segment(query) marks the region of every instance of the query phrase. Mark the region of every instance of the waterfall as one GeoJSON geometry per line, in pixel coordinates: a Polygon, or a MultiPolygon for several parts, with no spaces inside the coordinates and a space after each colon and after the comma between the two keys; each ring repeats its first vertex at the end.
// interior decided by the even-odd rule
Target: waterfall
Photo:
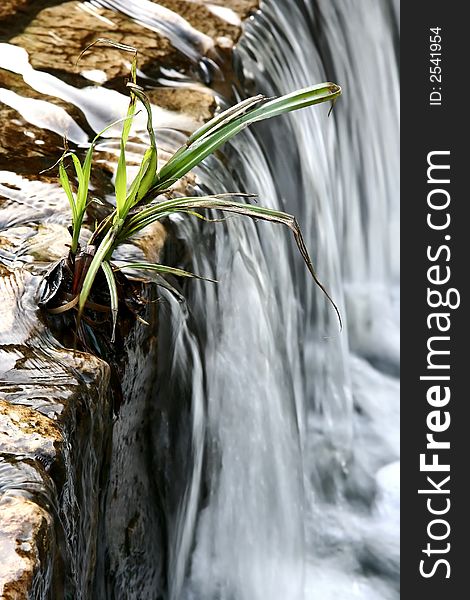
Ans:
{"type": "MultiPolygon", "coordinates": [[[[130,344],[130,360],[123,378],[124,400],[113,427],[109,463],[102,466],[103,487],[94,486],[94,503],[101,494],[101,513],[87,505],[90,482],[83,483],[84,523],[100,520],[96,564],[70,546],[57,565],[71,563],[71,593],[84,598],[95,577],[93,597],[160,598],[177,600],[396,600],[398,596],[399,319],[398,222],[399,159],[397,42],[399,33],[399,0],[262,0],[260,9],[244,25],[244,32],[234,52],[233,96],[240,98],[255,94],[280,95],[327,79],[343,86],[343,94],[328,117],[329,107],[321,105],[277,118],[244,131],[196,170],[195,193],[237,191],[257,193],[261,204],[296,214],[320,279],[339,306],[344,325],[341,332],[335,312],[308,273],[289,232],[278,225],[231,216],[214,224],[176,216],[169,225],[170,253],[189,255],[193,271],[217,280],[217,284],[195,281],[186,284],[187,306],[180,306],[163,290],[164,301],[158,305],[158,332],[140,329],[130,344]],[[151,352],[142,340],[152,335],[151,352]]],[[[18,160],[2,170],[3,226],[21,226],[7,234],[22,241],[14,260],[33,261],[37,249],[24,228],[42,220],[64,232],[69,220],[66,198],[53,182],[36,181],[38,171],[56,162],[63,132],[82,152],[91,135],[125,112],[129,97],[117,89],[122,74],[119,68],[105,85],[95,85],[107,73],[97,69],[66,73],[59,68],[33,67],[32,52],[1,40],[0,67],[9,73],[0,101],[22,116],[21,125],[38,153],[23,167],[18,160]]],[[[226,81],[227,37],[212,38],[189,23],[190,12],[208,11],[237,26],[238,18],[233,10],[205,0],[179,0],[175,3],[144,0],[85,0],[69,11],[73,33],[88,19],[84,32],[119,33],[120,24],[135,21],[145,34],[128,43],[142,41],[152,57],[154,34],[165,36],[179,58],[170,64],[146,64],[139,77],[148,91],[160,86],[215,96],[222,109],[234,100],[226,97],[233,80],[226,81]],[[119,14],[129,21],[107,19],[119,14]]],[[[195,128],[203,110],[192,116],[156,106],[154,114],[159,149],[172,154],[195,128]]],[[[113,202],[109,175],[116,166],[119,128],[113,128],[95,148],[105,176],[94,181],[96,195],[113,202]]],[[[146,146],[146,118],[144,110],[134,121],[131,159],[141,158],[146,146]]],[[[55,231],[39,241],[51,255],[63,253],[64,240],[55,231]]],[[[85,526],[79,539],[91,558],[93,542],[85,526]]],[[[94,456],[93,439],[86,434],[82,456],[94,456]]],[[[63,498],[76,495],[68,481],[63,498]]],[[[66,537],[73,537],[72,525],[65,523],[66,537]]]]}
{"type": "Polygon", "coordinates": [[[318,107],[275,120],[237,138],[225,151],[227,163],[213,157],[198,172],[198,187],[216,192],[242,189],[259,194],[261,203],[297,214],[320,277],[340,306],[347,327],[340,333],[334,312],[311,280],[287,235],[276,227],[230,219],[218,224],[177,224],[192,250],[195,270],[218,280],[218,286],[193,285],[191,303],[197,336],[204,341],[200,369],[192,369],[197,391],[204,380],[206,402],[198,400],[200,411],[192,439],[196,465],[204,443],[205,473],[191,478],[182,510],[173,527],[169,576],[171,598],[197,600],[291,600],[305,598],[396,598],[398,581],[397,498],[398,418],[398,247],[398,80],[395,47],[396,3],[367,0],[352,4],[346,1],[264,0],[261,11],[251,18],[236,52],[241,96],[254,89],[275,96],[325,79],[341,83],[345,92],[328,120],[326,107],[318,107]],[[188,527],[195,527],[192,551],[187,546],[188,527]]]}

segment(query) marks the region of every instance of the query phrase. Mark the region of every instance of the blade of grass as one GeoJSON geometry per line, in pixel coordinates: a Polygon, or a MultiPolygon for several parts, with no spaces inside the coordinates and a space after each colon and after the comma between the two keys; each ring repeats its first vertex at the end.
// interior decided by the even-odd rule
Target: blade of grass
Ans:
{"type": "Polygon", "coordinates": [[[186,307],[186,298],[173,286],[162,276],[156,273],[155,275],[154,283],[170,292],[178,302],[182,306],[186,307]]]}
{"type": "Polygon", "coordinates": [[[135,94],[145,107],[147,114],[147,130],[149,135],[151,146],[152,148],[156,149],[157,147],[154,129],[153,128],[152,109],[148,98],[143,89],[139,86],[132,82],[128,82],[127,87],[135,94]]]}
{"type": "Polygon", "coordinates": [[[206,277],[200,276],[185,270],[156,263],[135,262],[137,263],[128,263],[118,266],[119,270],[127,269],[146,270],[154,271],[160,274],[169,274],[180,277],[194,278],[214,283],[218,281],[206,277]]]}
{"type": "Polygon", "coordinates": [[[123,212],[126,216],[129,211],[136,203],[136,198],[142,182],[143,178],[147,173],[149,168],[150,162],[153,152],[153,148],[148,148],[144,154],[138,172],[129,188],[123,212]]]}
{"type": "Polygon", "coordinates": [[[97,38],[83,49],[79,55],[76,62],[77,64],[86,52],[91,48],[99,44],[116,48],[117,49],[134,54],[134,57],[131,64],[131,80],[136,84],[136,72],[137,56],[138,52],[136,48],[132,46],[118,42],[114,40],[107,38],[97,38]]]}
{"type": "Polygon", "coordinates": [[[230,120],[220,127],[216,127],[214,132],[207,133],[194,143],[179,150],[163,167],[157,175],[154,186],[156,190],[167,188],[182,177],[231,138],[239,133],[250,124],[288,112],[323,102],[335,100],[341,93],[341,88],[334,83],[323,83],[270,101],[260,107],[249,111],[234,120],[230,120]]]}
{"type": "Polygon", "coordinates": [[[109,290],[110,296],[110,300],[112,316],[112,330],[111,343],[114,343],[115,339],[115,333],[117,321],[118,311],[118,295],[116,283],[113,271],[111,266],[108,261],[102,261],[101,267],[105,275],[107,282],[109,290]]]}
{"type": "Polygon", "coordinates": [[[83,170],[80,161],[76,155],[72,153],[71,155],[75,170],[78,182],[78,187],[76,197],[76,221],[73,226],[73,236],[71,250],[74,255],[77,251],[79,238],[85,210],[86,206],[86,200],[88,192],[88,185],[89,181],[85,178],[83,170]],[[83,202],[83,196],[85,196],[85,202],[83,202]]]}
{"type": "Polygon", "coordinates": [[[195,142],[206,136],[207,134],[211,134],[243,115],[255,105],[267,99],[265,96],[260,94],[242,101],[224,111],[210,120],[192,134],[186,142],[185,146],[188,147],[195,142]]]}
{"type": "Polygon", "coordinates": [[[67,172],[63,163],[64,155],[59,162],[59,177],[61,185],[65,192],[70,204],[72,213],[72,225],[75,230],[77,220],[77,210],[74,196],[71,187],[69,178],[67,172]]]}
{"type": "Polygon", "coordinates": [[[339,323],[342,330],[342,320],[338,307],[318,277],[305,244],[299,224],[294,216],[284,212],[264,207],[251,205],[222,199],[219,195],[195,198],[187,197],[169,200],[143,210],[129,219],[129,228],[124,231],[127,238],[149,224],[171,214],[192,211],[199,209],[213,209],[235,213],[254,219],[264,220],[285,225],[291,230],[300,253],[307,267],[315,282],[323,292],[333,307],[338,317],[339,323]]]}
{"type": "Polygon", "coordinates": [[[244,114],[256,104],[265,99],[264,95],[257,95],[259,96],[252,97],[240,102],[224,111],[210,120],[197,130],[188,138],[186,142],[171,158],[171,160],[176,161],[187,149],[190,146],[202,138],[214,133],[222,127],[244,114]]]}
{"type": "Polygon", "coordinates": [[[112,249],[115,238],[119,230],[120,223],[116,223],[106,234],[99,246],[88,269],[80,292],[79,301],[79,309],[78,318],[79,320],[88,298],[97,273],[103,262],[107,259],[108,255],[112,249]]]}
{"type": "MultiPolygon", "coordinates": [[[[98,133],[92,141],[86,155],[85,160],[82,166],[77,156],[72,152],[66,150],[58,161],[59,167],[59,179],[71,206],[72,216],[72,239],[71,250],[72,254],[76,254],[78,246],[80,232],[85,212],[86,212],[93,152],[97,142],[104,133],[117,124],[133,117],[134,115],[115,120],[98,133]],[[76,197],[73,195],[68,174],[64,165],[64,159],[71,156],[77,177],[78,187],[76,197]]],[[[52,168],[58,163],[55,163],[52,168]]]]}
{"type": "Polygon", "coordinates": [[[131,207],[142,199],[151,187],[155,178],[158,165],[158,153],[155,135],[153,127],[152,111],[150,103],[144,91],[138,86],[130,82],[127,85],[142,103],[147,113],[147,129],[150,140],[150,147],[146,153],[148,160],[147,165],[143,168],[143,162],[146,158],[145,154],[138,175],[134,181],[129,192],[123,212],[123,216],[127,214],[131,207]]]}
{"type": "MultiPolygon", "coordinates": [[[[115,188],[117,212],[116,219],[118,220],[124,217],[127,192],[127,177],[126,168],[125,149],[131,126],[131,120],[135,113],[136,101],[136,96],[131,88],[130,99],[126,119],[123,125],[120,144],[120,153],[116,175],[115,184],[115,188]]],[[[108,38],[97,38],[82,51],[79,56],[77,62],[78,62],[85,52],[95,45],[100,44],[116,48],[123,51],[132,53],[134,55],[131,64],[131,83],[136,86],[137,78],[136,74],[137,64],[137,49],[132,46],[118,42],[108,38]]]]}
{"type": "Polygon", "coordinates": [[[121,135],[120,146],[120,154],[116,173],[115,184],[115,192],[117,212],[117,218],[120,219],[124,218],[125,214],[127,191],[127,183],[126,160],[125,150],[131,126],[131,119],[134,115],[136,106],[136,97],[132,91],[127,114],[128,121],[124,122],[121,135]]]}
{"type": "MultiPolygon", "coordinates": [[[[125,224],[116,241],[116,246],[129,237],[155,221],[171,214],[175,199],[170,199],[165,201],[151,204],[132,215],[126,220],[125,224]],[[171,212],[166,212],[168,208],[171,212]]],[[[235,193],[223,193],[225,194],[210,195],[199,198],[188,197],[176,199],[177,200],[196,200],[204,198],[209,199],[218,199],[239,197],[248,198],[256,198],[255,194],[235,193]]],[[[192,208],[185,209],[187,210],[182,209],[177,212],[188,213],[194,212],[192,208]]],[[[200,217],[204,218],[201,214],[200,217]]]]}
{"type": "Polygon", "coordinates": [[[250,123],[271,118],[283,114],[304,108],[309,106],[327,101],[335,101],[341,94],[341,88],[335,83],[327,82],[304,88],[278,98],[272,99],[261,106],[256,108],[247,115],[250,123]]]}

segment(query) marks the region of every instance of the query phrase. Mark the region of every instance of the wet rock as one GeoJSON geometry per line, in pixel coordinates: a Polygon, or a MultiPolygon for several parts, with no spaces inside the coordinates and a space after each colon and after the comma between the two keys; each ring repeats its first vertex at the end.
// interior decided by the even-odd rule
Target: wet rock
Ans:
{"type": "MultiPolygon", "coordinates": [[[[113,427],[108,486],[103,500],[99,552],[95,575],[95,586],[94,597],[99,598],[113,597],[139,600],[146,598],[155,598],[158,590],[164,589],[165,567],[165,542],[155,484],[155,474],[152,468],[151,424],[155,417],[154,395],[153,390],[155,386],[158,342],[156,335],[144,327],[136,327],[126,342],[129,350],[121,376],[123,401],[119,408],[119,415],[113,427]]],[[[156,324],[157,304],[150,304],[153,316],[147,317],[152,324],[156,324]]]]}
{"type": "Polygon", "coordinates": [[[240,37],[242,20],[246,18],[252,10],[256,8],[257,2],[252,0],[231,0],[224,2],[211,2],[203,3],[189,2],[186,0],[159,0],[158,4],[166,7],[180,15],[184,18],[194,27],[215,40],[220,37],[225,37],[235,41],[240,37]]]}
{"type": "Polygon", "coordinates": [[[57,72],[61,71],[68,80],[76,80],[80,72],[95,71],[103,72],[106,80],[129,76],[129,57],[116,49],[103,47],[98,51],[85,54],[77,65],[78,56],[86,46],[98,37],[107,37],[122,43],[137,46],[141,54],[141,65],[144,70],[146,63],[165,60],[165,64],[178,64],[178,53],[164,37],[143,28],[127,17],[113,11],[101,8],[91,8],[79,2],[71,1],[47,8],[40,12],[27,26],[23,32],[8,41],[25,49],[30,53],[32,66],[37,69],[57,72]]]}
{"type": "Polygon", "coordinates": [[[12,26],[19,21],[22,22],[31,14],[45,6],[43,1],[36,2],[36,9],[33,6],[33,2],[30,0],[3,0],[0,6],[0,37],[8,37],[12,35],[12,26]]]}
{"type": "Polygon", "coordinates": [[[55,421],[30,408],[20,405],[12,405],[0,397],[0,446],[4,454],[19,454],[33,458],[40,456],[48,463],[55,458],[55,449],[54,444],[62,439],[59,427],[55,421]]]}
{"type": "Polygon", "coordinates": [[[62,348],[40,321],[35,303],[36,289],[40,278],[21,268],[11,270],[2,266],[0,272],[0,509],[2,559],[0,563],[0,589],[3,585],[3,597],[26,598],[28,589],[39,598],[49,589],[68,590],[81,585],[85,592],[90,588],[95,561],[99,482],[111,421],[108,365],[97,358],[62,348]],[[60,553],[52,549],[61,547],[60,553]]]}
{"type": "Polygon", "coordinates": [[[171,110],[190,115],[198,124],[201,124],[209,119],[213,115],[215,107],[215,102],[212,94],[207,93],[192,89],[188,90],[180,90],[173,88],[155,88],[146,91],[151,102],[155,105],[165,107],[171,110]]]}
{"type": "Polygon", "coordinates": [[[45,578],[47,571],[43,562],[50,550],[50,541],[52,537],[52,515],[31,500],[25,498],[3,495],[0,502],[0,597],[5,600],[19,600],[28,597],[33,589],[47,591],[47,582],[45,578]]]}
{"type": "Polygon", "coordinates": [[[52,582],[48,581],[46,565],[51,562],[50,558],[54,537],[52,513],[28,496],[33,495],[32,484],[35,481],[36,493],[43,487],[43,481],[32,465],[37,460],[43,468],[49,467],[54,460],[56,455],[55,444],[62,439],[58,424],[37,411],[27,407],[12,405],[0,396],[0,566],[0,597],[7,599],[27,598],[32,589],[48,588],[52,582]]]}

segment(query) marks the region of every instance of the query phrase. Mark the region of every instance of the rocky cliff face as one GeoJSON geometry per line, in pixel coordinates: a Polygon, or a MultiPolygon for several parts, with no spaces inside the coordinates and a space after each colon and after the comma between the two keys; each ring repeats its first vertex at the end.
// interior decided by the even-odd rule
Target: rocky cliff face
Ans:
{"type": "MultiPolygon", "coordinates": [[[[139,47],[142,80],[153,103],[159,107],[157,128],[162,126],[163,159],[179,139],[209,117],[216,108],[212,88],[227,91],[230,87],[230,49],[240,34],[242,21],[254,7],[254,0],[237,0],[208,4],[177,0],[146,4],[147,12],[139,13],[143,3],[128,2],[123,13],[118,2],[59,2],[51,0],[6,0],[0,8],[0,562],[0,597],[7,599],[34,598],[164,598],[167,563],[166,524],[182,490],[187,465],[180,463],[184,454],[186,400],[182,388],[179,403],[168,406],[157,380],[164,376],[166,324],[160,324],[160,340],[155,290],[149,290],[148,326],[138,322],[128,331],[125,345],[109,362],[65,347],[60,332],[53,335],[37,306],[38,288],[47,266],[65,253],[69,223],[68,204],[53,172],[40,173],[56,161],[62,152],[64,132],[79,155],[94,131],[120,113],[128,67],[127,59],[113,49],[100,49],[75,62],[82,48],[97,37],[108,37],[139,47]],[[149,440],[157,437],[158,457],[153,454],[149,440]]],[[[93,176],[93,194],[106,204],[112,195],[111,177],[116,163],[116,141],[110,138],[98,150],[93,176]]],[[[128,251],[156,259],[163,253],[166,234],[159,228],[137,241],[128,251]]],[[[143,141],[137,135],[132,141],[138,156],[143,141]]],[[[101,209],[91,206],[88,228],[93,226],[93,210],[101,209]]]]}
{"type": "Polygon", "coordinates": [[[95,357],[66,350],[53,338],[40,320],[34,300],[34,293],[40,277],[21,267],[10,269],[2,267],[0,272],[1,312],[0,349],[1,364],[0,405],[0,580],[3,585],[3,598],[44,597],[50,589],[60,596],[69,578],[85,582],[92,579],[95,559],[101,472],[111,425],[111,396],[109,392],[110,372],[108,365],[95,357]]]}

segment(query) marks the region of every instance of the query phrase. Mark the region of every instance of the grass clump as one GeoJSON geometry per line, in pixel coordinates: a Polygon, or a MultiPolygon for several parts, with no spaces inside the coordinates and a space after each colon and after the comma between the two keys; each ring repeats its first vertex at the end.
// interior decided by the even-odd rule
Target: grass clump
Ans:
{"type": "Polygon", "coordinates": [[[323,83],[300,90],[279,98],[268,99],[261,95],[245,100],[216,116],[191,135],[183,146],[159,169],[158,149],[152,122],[152,109],[147,96],[136,80],[137,52],[135,48],[109,40],[100,38],[87,47],[81,54],[97,43],[110,45],[133,55],[128,86],[130,99],[126,117],[108,126],[93,139],[82,164],[76,155],[67,149],[58,161],[59,178],[70,204],[72,216],[72,240],[69,253],[54,270],[54,277],[49,276],[47,290],[42,302],[51,312],[58,314],[72,310],[76,311],[77,330],[80,337],[80,324],[85,311],[111,311],[112,328],[111,341],[114,341],[119,306],[122,295],[126,295],[126,279],[120,270],[129,268],[153,271],[162,276],[168,274],[184,277],[200,277],[186,271],[157,263],[127,263],[118,268],[110,262],[117,247],[149,225],[175,213],[194,215],[204,218],[200,211],[213,209],[285,225],[293,232],[298,248],[314,280],[326,295],[341,319],[337,307],[318,278],[303,240],[300,228],[294,216],[280,211],[246,203],[251,195],[234,193],[195,197],[172,198],[169,192],[164,202],[156,199],[227,141],[251,124],[289,112],[327,101],[334,102],[341,93],[340,87],[332,83],[323,83]],[[99,137],[118,122],[122,122],[119,157],[115,179],[115,191],[116,207],[96,227],[85,249],[81,248],[79,240],[87,208],[93,151],[99,137]],[[138,173],[132,181],[128,182],[126,164],[126,145],[138,102],[142,104],[147,114],[147,127],[150,143],[141,161],[138,173]],[[106,309],[89,300],[98,278],[108,286],[110,307],[106,309]],[[73,193],[65,164],[66,159],[71,160],[78,182],[77,192],[73,193]],[[245,202],[234,200],[243,196],[245,202]]]}

